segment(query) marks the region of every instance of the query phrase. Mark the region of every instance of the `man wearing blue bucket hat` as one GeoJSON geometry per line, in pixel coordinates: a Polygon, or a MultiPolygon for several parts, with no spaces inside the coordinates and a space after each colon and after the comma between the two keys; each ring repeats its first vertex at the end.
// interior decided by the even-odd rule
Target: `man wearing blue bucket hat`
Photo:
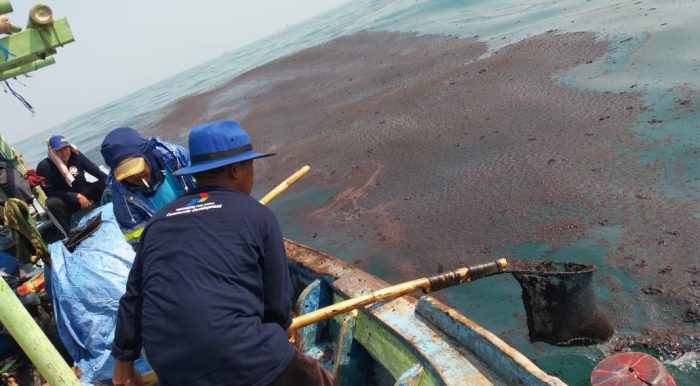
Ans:
{"type": "Polygon", "coordinates": [[[137,383],[132,364],[143,348],[162,385],[332,385],[332,377],[319,363],[295,349],[289,342],[286,331],[291,322],[292,291],[285,249],[278,221],[271,211],[250,196],[254,180],[253,160],[273,155],[256,152],[249,137],[238,122],[226,120],[207,123],[194,127],[189,136],[191,166],[175,171],[176,175],[194,175],[198,185],[193,193],[175,200],[157,212],[145,228],[128,281],[126,294],[121,298],[112,354],[117,360],[113,380],[114,385],[137,383]]]}

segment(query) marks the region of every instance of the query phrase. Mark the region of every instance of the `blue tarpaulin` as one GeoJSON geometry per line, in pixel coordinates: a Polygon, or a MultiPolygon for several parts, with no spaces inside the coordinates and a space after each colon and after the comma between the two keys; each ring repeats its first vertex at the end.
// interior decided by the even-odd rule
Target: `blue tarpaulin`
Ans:
{"type": "MultiPolygon", "coordinates": [[[[115,359],[110,354],[113,339],[119,301],[125,291],[127,279],[134,257],[134,252],[122,235],[113,213],[112,204],[108,204],[95,210],[83,218],[79,225],[83,225],[90,219],[97,215],[102,215],[102,223],[96,232],[81,242],[71,254],[61,241],[50,244],[49,249],[52,261],[50,272],[47,268],[47,286],[51,291],[58,331],[62,341],[74,360],[75,364],[82,373],[81,381],[86,382],[111,378],[115,359]]],[[[137,367],[142,373],[149,370],[145,363],[137,362],[137,367]]]]}

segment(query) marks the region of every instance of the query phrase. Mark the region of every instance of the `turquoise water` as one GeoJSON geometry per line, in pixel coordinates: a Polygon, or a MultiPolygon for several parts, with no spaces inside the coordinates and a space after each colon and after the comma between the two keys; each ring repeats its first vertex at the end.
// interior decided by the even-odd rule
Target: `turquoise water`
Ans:
{"type": "MultiPolygon", "coordinates": [[[[147,133],[150,125],[168,112],[167,104],[181,97],[213,88],[248,70],[272,60],[341,36],[364,30],[381,30],[476,37],[489,45],[487,56],[508,45],[551,30],[564,32],[595,31],[599,39],[610,43],[611,51],[596,61],[557,74],[557,80],[572,87],[605,92],[639,92],[646,108],[640,113],[632,134],[644,145],[626,154],[641,165],[658,168],[657,189],[668,195],[696,203],[696,217],[700,218],[700,157],[697,152],[700,141],[700,73],[700,3],[690,0],[661,1],[559,0],[524,1],[502,0],[480,1],[420,0],[375,1],[361,0],[351,2],[337,9],[256,43],[222,55],[202,65],[154,85],[145,85],[143,90],[15,144],[29,165],[36,165],[44,156],[43,140],[52,132],[63,132],[94,160],[101,160],[97,147],[107,131],[120,126],[133,126],[147,133]]],[[[570,384],[586,384],[590,369],[606,352],[605,345],[582,348],[561,348],[528,342],[519,286],[513,278],[501,276],[486,279],[490,285],[470,285],[447,291],[446,298],[467,315],[506,339],[548,371],[559,375],[570,384]]],[[[363,253],[364,241],[344,234],[342,229],[315,229],[313,224],[298,224],[290,221],[294,213],[311,212],[320,207],[336,193],[315,185],[286,193],[270,205],[277,214],[287,236],[335,254],[351,264],[358,258],[369,262],[369,270],[384,278],[392,268],[381,265],[383,259],[363,253]]],[[[602,304],[614,298],[613,286],[624,292],[636,291],[630,277],[605,262],[606,253],[618,247],[624,230],[621,225],[589,229],[585,237],[557,250],[534,239],[492,253],[508,253],[521,258],[577,261],[599,265],[596,276],[610,281],[597,282],[596,295],[602,304]]],[[[680,384],[700,384],[700,353],[690,353],[683,357],[665,361],[680,384]]],[[[619,329],[617,333],[636,332],[640,326],[631,323],[619,329]]],[[[585,214],[587,207],[565,209],[570,212],[585,214]]],[[[186,133],[181,133],[174,141],[184,143],[186,133]]],[[[636,311],[632,308],[629,317],[634,320],[636,311]]],[[[659,318],[663,315],[637,315],[646,317],[659,318]]]]}
{"type": "MultiPolygon", "coordinates": [[[[488,328],[530,358],[534,359],[539,366],[571,385],[589,385],[588,375],[599,361],[605,358],[610,352],[610,343],[581,347],[559,347],[541,343],[530,343],[527,337],[526,315],[521,298],[521,290],[516,280],[510,275],[492,276],[476,283],[445,290],[448,301],[464,314],[478,323],[488,328]]],[[[586,264],[595,264],[598,268],[594,274],[595,294],[598,305],[604,305],[616,296],[609,285],[599,280],[604,277],[612,280],[617,290],[630,293],[638,290],[630,277],[606,264],[605,257],[608,248],[616,248],[620,239],[620,226],[591,231],[591,237],[557,249],[552,249],[550,245],[533,241],[515,245],[493,252],[493,256],[506,255],[515,256],[524,260],[538,260],[571,261],[586,264]]],[[[696,384],[700,378],[697,372],[698,353],[691,352],[676,360],[669,358],[663,361],[679,385],[696,384]]],[[[649,315],[640,309],[630,308],[625,310],[627,316],[634,321],[643,324],[654,318],[664,315],[649,315]]],[[[637,332],[642,325],[634,323],[624,326],[616,326],[616,335],[622,335],[637,332]]]]}

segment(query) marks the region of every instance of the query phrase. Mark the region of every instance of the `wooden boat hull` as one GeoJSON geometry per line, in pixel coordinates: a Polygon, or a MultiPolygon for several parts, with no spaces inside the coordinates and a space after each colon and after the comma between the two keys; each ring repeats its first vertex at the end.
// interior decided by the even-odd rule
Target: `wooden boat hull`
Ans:
{"type": "MultiPolygon", "coordinates": [[[[328,321],[302,328],[298,335],[298,343],[306,353],[320,360],[336,373],[339,385],[500,385],[565,385],[559,378],[548,375],[515,349],[459,312],[434,298],[426,295],[417,299],[410,296],[368,306],[358,312],[338,316],[328,321]]],[[[302,290],[297,299],[297,313],[303,314],[345,299],[362,295],[390,285],[376,277],[339,260],[292,241],[285,240],[293,281],[302,290]]]]}

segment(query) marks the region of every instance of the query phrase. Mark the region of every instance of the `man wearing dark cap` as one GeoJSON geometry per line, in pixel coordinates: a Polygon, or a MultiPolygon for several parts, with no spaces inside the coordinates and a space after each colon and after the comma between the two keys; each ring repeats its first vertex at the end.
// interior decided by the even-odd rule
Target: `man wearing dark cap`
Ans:
{"type": "Polygon", "coordinates": [[[95,201],[99,203],[106,185],[107,175],[96,165],[80,152],[63,135],[52,135],[47,142],[48,151],[47,157],[38,164],[36,172],[45,179],[42,186],[47,196],[46,207],[61,228],[62,232],[67,235],[70,230],[70,221],[72,214],[83,208],[90,208],[95,201]],[[85,177],[85,171],[98,180],[89,184],[85,177]]]}
{"type": "Polygon", "coordinates": [[[126,294],[121,298],[112,354],[117,360],[113,384],[138,384],[132,364],[143,348],[162,385],[332,385],[332,377],[319,363],[295,349],[289,342],[286,331],[291,322],[292,291],[285,249],[279,224],[271,211],[250,196],[254,179],[253,160],[272,155],[255,152],[246,132],[234,121],[218,121],[200,125],[190,130],[189,141],[192,166],[175,171],[176,176],[194,174],[198,187],[193,193],[175,200],[155,214],[144,231],[128,281],[126,294]]]}
{"type": "Polygon", "coordinates": [[[101,153],[106,163],[112,170],[108,181],[115,217],[127,241],[135,248],[146,223],[158,209],[194,188],[194,182],[190,176],[174,176],[175,171],[189,164],[189,152],[180,146],[162,141],[155,137],[145,138],[132,128],[122,127],[109,132],[101,144],[101,153]]]}

